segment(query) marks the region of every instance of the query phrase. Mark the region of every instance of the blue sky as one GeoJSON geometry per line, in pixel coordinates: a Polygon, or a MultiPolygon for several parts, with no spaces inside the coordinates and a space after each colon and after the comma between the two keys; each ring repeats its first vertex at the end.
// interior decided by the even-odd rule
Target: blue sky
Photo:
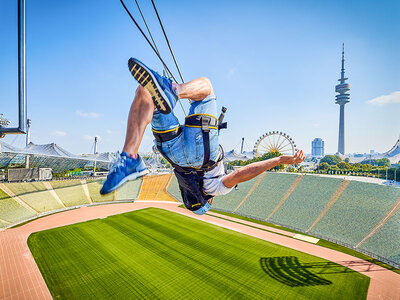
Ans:
{"type": "MultiPolygon", "coordinates": [[[[325,142],[325,153],[335,153],[337,149],[339,106],[334,104],[335,95],[334,88],[340,76],[341,44],[345,43],[345,66],[351,89],[350,103],[346,105],[346,152],[386,151],[393,145],[400,132],[400,1],[387,1],[155,1],[186,81],[204,75],[212,80],[219,104],[228,107],[227,119],[229,129],[221,132],[220,141],[226,150],[236,147],[244,136],[249,150],[260,135],[273,129],[288,133],[306,153],[311,152],[311,140],[320,136],[325,142]]],[[[28,117],[32,119],[32,141],[36,143],[54,142],[74,153],[91,152],[94,135],[100,136],[99,151],[117,151],[123,146],[127,115],[137,85],[128,71],[127,61],[130,56],[137,57],[155,69],[161,71],[161,64],[133,24],[118,0],[86,1],[27,1],[27,37],[28,117]]],[[[0,111],[15,124],[17,120],[17,1],[0,1],[0,111]]],[[[140,0],[141,6],[163,55],[171,69],[174,65],[165,44],[150,1],[140,0]]],[[[152,143],[151,132],[147,129],[140,151],[150,151],[152,143]]],[[[24,144],[24,137],[10,135],[3,140],[21,148],[24,144]]],[[[133,1],[125,0],[133,14],[141,21],[133,1]]],[[[183,114],[177,106],[177,115],[182,119],[183,114]]]]}

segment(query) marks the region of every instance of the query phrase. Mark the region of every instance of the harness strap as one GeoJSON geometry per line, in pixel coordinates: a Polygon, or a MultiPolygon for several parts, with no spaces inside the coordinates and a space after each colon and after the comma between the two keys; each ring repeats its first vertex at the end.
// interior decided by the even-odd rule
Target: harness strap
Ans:
{"type": "Polygon", "coordinates": [[[160,143],[169,141],[180,135],[182,132],[182,126],[180,126],[176,128],[175,129],[163,131],[159,131],[152,129],[153,133],[154,136],[158,143],[159,141],[160,143]]]}
{"type": "Polygon", "coordinates": [[[227,109],[226,107],[222,107],[220,115],[218,119],[218,128],[219,130],[224,129],[228,128],[227,127],[227,122],[223,122],[223,120],[225,115],[225,111],[226,113],[227,109]]]}
{"type": "Polygon", "coordinates": [[[226,128],[226,123],[222,123],[226,110],[223,106],[221,114],[218,119],[212,115],[204,114],[196,114],[190,115],[185,118],[185,126],[201,128],[203,137],[204,155],[203,163],[200,168],[184,167],[177,165],[173,162],[163,153],[161,145],[164,142],[171,140],[182,133],[182,127],[180,126],[173,130],[161,131],[153,130],[154,137],[157,141],[157,148],[162,156],[178,171],[182,173],[190,173],[194,172],[198,174],[205,172],[210,171],[216,167],[218,163],[224,158],[224,152],[221,146],[219,146],[219,155],[216,161],[210,160],[210,139],[209,135],[210,129],[217,129],[226,128]]]}
{"type": "Polygon", "coordinates": [[[214,129],[218,129],[218,119],[211,115],[203,114],[192,114],[194,115],[190,115],[185,118],[185,126],[190,127],[203,128],[203,122],[208,122],[207,124],[209,128],[214,129]],[[203,121],[204,119],[209,120],[207,121],[203,121]]]}
{"type": "MultiPolygon", "coordinates": [[[[189,116],[185,118],[185,126],[192,127],[197,127],[201,128],[203,139],[204,152],[204,156],[203,163],[201,168],[204,169],[210,167],[210,140],[209,135],[210,129],[218,129],[218,119],[213,116],[205,114],[195,114],[189,116]]],[[[216,164],[213,161],[212,164],[216,164]]]]}
{"type": "Polygon", "coordinates": [[[210,130],[209,126],[210,122],[210,117],[205,117],[203,116],[201,120],[201,127],[203,139],[204,151],[204,158],[202,168],[205,168],[209,162],[210,160],[210,145],[209,134],[210,130]]]}

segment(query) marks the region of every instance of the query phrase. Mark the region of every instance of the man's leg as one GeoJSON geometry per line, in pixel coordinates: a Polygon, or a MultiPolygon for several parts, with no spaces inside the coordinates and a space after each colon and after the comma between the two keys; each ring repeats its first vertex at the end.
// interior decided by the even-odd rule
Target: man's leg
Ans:
{"type": "Polygon", "coordinates": [[[177,92],[179,99],[189,99],[195,101],[200,101],[210,95],[214,93],[212,85],[209,79],[204,77],[200,77],[189,82],[182,84],[173,84],[173,85],[177,92]]]}
{"type": "MultiPolygon", "coordinates": [[[[143,86],[139,85],[136,91],[135,97],[130,109],[128,119],[126,136],[123,151],[135,155],[137,154],[141,142],[146,128],[153,118],[154,106],[150,93],[143,86]]],[[[174,84],[179,98],[184,99],[188,98],[194,101],[198,101],[202,100],[209,95],[213,93],[213,89],[210,81],[206,77],[202,77],[183,84],[174,84]]]]}
{"type": "Polygon", "coordinates": [[[155,106],[154,105],[150,93],[146,89],[139,85],[136,91],[135,97],[130,109],[127,125],[127,129],[124,147],[123,146],[123,151],[134,155],[137,155],[139,147],[143,137],[146,127],[150,123],[152,119],[155,106]]]}
{"type": "Polygon", "coordinates": [[[146,126],[150,123],[154,110],[154,105],[150,95],[143,87],[139,86],[136,92],[136,94],[129,113],[125,144],[122,152],[112,167],[102,188],[99,194],[107,194],[117,189],[129,180],[134,180],[147,174],[148,172],[142,159],[137,155],[139,147],[143,137],[146,126]]]}

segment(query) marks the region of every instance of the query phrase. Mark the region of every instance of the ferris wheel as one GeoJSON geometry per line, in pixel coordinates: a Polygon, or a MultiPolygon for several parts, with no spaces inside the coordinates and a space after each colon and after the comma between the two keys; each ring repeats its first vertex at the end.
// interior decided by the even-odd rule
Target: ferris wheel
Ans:
{"type": "Polygon", "coordinates": [[[284,155],[293,155],[297,151],[297,147],[295,143],[291,137],[287,134],[279,131],[270,131],[270,132],[263,134],[256,142],[254,146],[253,153],[255,157],[259,157],[266,153],[273,152],[278,152],[284,155]]]}

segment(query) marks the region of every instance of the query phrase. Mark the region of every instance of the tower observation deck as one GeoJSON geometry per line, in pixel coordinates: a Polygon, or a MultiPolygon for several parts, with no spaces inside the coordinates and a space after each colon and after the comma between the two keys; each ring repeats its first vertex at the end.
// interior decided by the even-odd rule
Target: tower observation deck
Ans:
{"type": "Polygon", "coordinates": [[[339,94],[336,97],[336,101],[335,103],[340,105],[339,131],[338,144],[338,153],[345,154],[345,140],[344,135],[345,137],[344,124],[344,107],[346,103],[350,102],[350,94],[346,93],[350,90],[350,85],[345,81],[349,78],[345,78],[344,59],[344,42],[342,47],[342,59],[341,78],[337,81],[341,82],[335,87],[335,92],[339,94]]]}

